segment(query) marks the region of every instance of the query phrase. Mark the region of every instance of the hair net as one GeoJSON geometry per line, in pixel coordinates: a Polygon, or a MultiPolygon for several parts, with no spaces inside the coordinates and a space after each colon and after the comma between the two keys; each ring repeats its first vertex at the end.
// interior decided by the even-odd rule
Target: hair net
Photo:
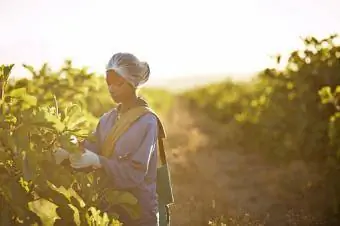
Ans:
{"type": "Polygon", "coordinates": [[[148,63],[139,61],[137,57],[132,54],[128,53],[115,53],[111,58],[108,63],[106,67],[106,71],[111,70],[115,70],[117,74],[118,74],[124,78],[135,87],[137,87],[143,84],[148,81],[150,73],[150,69],[148,63]]]}

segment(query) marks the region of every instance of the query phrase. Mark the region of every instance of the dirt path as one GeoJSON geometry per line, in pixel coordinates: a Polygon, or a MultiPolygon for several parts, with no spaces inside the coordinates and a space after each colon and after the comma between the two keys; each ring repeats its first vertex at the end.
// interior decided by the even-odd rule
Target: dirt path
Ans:
{"type": "Polygon", "coordinates": [[[271,225],[275,226],[288,225],[323,225],[322,220],[323,209],[327,206],[326,200],[331,200],[325,197],[327,194],[320,185],[322,177],[316,172],[320,172],[314,166],[308,165],[301,161],[296,161],[284,166],[271,165],[267,163],[258,155],[246,154],[226,148],[220,150],[209,147],[209,138],[200,133],[188,116],[183,118],[182,114],[182,119],[169,125],[170,129],[168,153],[172,174],[174,194],[176,204],[171,207],[172,225],[177,226],[192,226],[209,225],[208,221],[215,222],[210,225],[271,225]]]}
{"type": "Polygon", "coordinates": [[[316,193],[316,188],[311,181],[317,181],[319,177],[308,171],[302,162],[295,162],[285,169],[273,166],[266,166],[254,156],[245,156],[237,153],[222,151],[215,151],[209,154],[207,153],[197,153],[190,156],[191,160],[184,162],[176,162],[176,160],[172,160],[172,170],[174,189],[176,204],[172,209],[173,225],[208,225],[209,219],[217,221],[220,216],[226,217],[225,224],[230,216],[235,221],[244,225],[315,225],[319,218],[317,209],[319,204],[325,200],[323,196],[316,193]],[[313,200],[309,199],[313,196],[313,200]]]}

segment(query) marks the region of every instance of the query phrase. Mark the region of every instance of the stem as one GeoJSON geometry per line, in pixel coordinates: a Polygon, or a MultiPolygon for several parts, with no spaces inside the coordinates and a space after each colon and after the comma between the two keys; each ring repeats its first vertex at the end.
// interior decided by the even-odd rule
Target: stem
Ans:
{"type": "Polygon", "coordinates": [[[55,95],[53,95],[56,109],[56,114],[58,118],[59,116],[59,112],[57,100],[55,95]]]}
{"type": "Polygon", "coordinates": [[[0,98],[2,101],[4,94],[4,90],[5,82],[4,81],[0,81],[0,98]]]}
{"type": "Polygon", "coordinates": [[[4,104],[4,94],[6,83],[6,81],[0,81],[0,101],[1,99],[0,104],[0,111],[2,114],[3,116],[4,114],[4,106],[3,108],[4,104]]]}

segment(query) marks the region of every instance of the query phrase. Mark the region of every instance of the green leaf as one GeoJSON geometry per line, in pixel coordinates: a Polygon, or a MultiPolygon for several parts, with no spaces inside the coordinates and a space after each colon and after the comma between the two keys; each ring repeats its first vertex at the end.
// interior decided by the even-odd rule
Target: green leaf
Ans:
{"type": "Polygon", "coordinates": [[[23,171],[25,180],[35,180],[37,172],[37,167],[43,157],[41,154],[42,153],[38,153],[34,150],[27,150],[29,151],[25,151],[23,159],[23,171]]]}
{"type": "Polygon", "coordinates": [[[18,181],[11,179],[7,184],[1,188],[2,192],[4,192],[6,200],[10,200],[12,207],[16,208],[17,212],[18,215],[19,213],[22,217],[24,215],[23,208],[27,208],[28,206],[28,202],[32,201],[32,199],[28,194],[24,188],[20,185],[18,181]]]}
{"type": "Polygon", "coordinates": [[[11,124],[15,124],[17,122],[17,118],[13,115],[7,115],[6,114],[5,119],[4,121],[11,124]]]}
{"type": "Polygon", "coordinates": [[[44,127],[51,128],[55,129],[57,132],[61,132],[65,129],[65,125],[62,123],[58,117],[50,113],[43,109],[39,109],[37,113],[35,115],[31,116],[30,120],[28,123],[44,127]]]}
{"type": "Polygon", "coordinates": [[[29,210],[26,213],[26,215],[28,219],[25,220],[25,224],[28,225],[35,225],[35,223],[38,223],[38,225],[43,225],[43,224],[40,218],[36,213],[29,210]]]}
{"type": "Polygon", "coordinates": [[[139,218],[141,214],[141,210],[139,206],[137,205],[121,204],[120,206],[127,212],[132,219],[136,219],[135,220],[139,218]]]}
{"type": "Polygon", "coordinates": [[[37,104],[37,98],[33,96],[28,94],[26,90],[26,88],[18,88],[20,89],[15,89],[10,92],[9,95],[11,97],[16,98],[22,100],[26,104],[29,106],[36,106],[37,104]]]}
{"type": "Polygon", "coordinates": [[[33,133],[31,136],[31,142],[35,144],[36,146],[37,151],[41,151],[49,145],[51,144],[53,137],[50,136],[50,133],[47,133],[43,135],[39,134],[37,134],[33,133]]]}
{"type": "Polygon", "coordinates": [[[76,198],[72,196],[73,197],[70,197],[71,204],[77,208],[79,210],[83,209],[82,208],[80,203],[77,198],[76,198]]]}
{"type": "Polygon", "coordinates": [[[114,205],[120,204],[135,205],[139,202],[138,201],[136,197],[130,193],[129,192],[113,190],[107,190],[105,193],[105,197],[108,202],[114,205]]]}
{"type": "Polygon", "coordinates": [[[91,225],[88,219],[88,216],[87,211],[79,211],[79,214],[80,226],[86,226],[91,225]]]}
{"type": "Polygon", "coordinates": [[[76,226],[77,224],[73,221],[66,218],[67,219],[63,218],[61,219],[56,219],[53,225],[54,226],[63,226],[67,225],[74,226],[72,225],[76,226]]]}
{"type": "Polygon", "coordinates": [[[23,150],[28,150],[30,149],[30,145],[29,138],[30,127],[25,125],[22,125],[15,130],[13,135],[16,143],[16,146],[22,149],[23,150]]]}
{"type": "Polygon", "coordinates": [[[49,181],[54,185],[57,187],[61,187],[62,186],[67,189],[70,188],[73,182],[73,177],[68,170],[67,170],[60,166],[55,164],[55,163],[47,161],[42,161],[41,163],[41,167],[43,171],[44,175],[44,178],[49,181]]]}
{"type": "Polygon", "coordinates": [[[27,181],[31,180],[33,176],[32,168],[31,167],[29,163],[29,161],[26,154],[25,155],[23,161],[23,168],[22,166],[23,174],[23,178],[27,181]]]}
{"type": "Polygon", "coordinates": [[[22,98],[25,102],[27,104],[30,106],[36,106],[37,104],[37,98],[28,94],[24,95],[22,98]]]}
{"type": "MultiPolygon", "coordinates": [[[[69,132],[70,132],[77,137],[82,138],[86,138],[87,140],[88,136],[89,130],[85,128],[84,129],[78,128],[74,129],[70,129],[69,132]]],[[[94,137],[95,139],[95,136],[94,137]]]]}
{"type": "Polygon", "coordinates": [[[339,85],[337,86],[336,87],[335,93],[337,93],[335,94],[340,93],[340,86],[339,85]]]}
{"type": "Polygon", "coordinates": [[[70,129],[78,128],[76,127],[79,126],[87,121],[88,120],[84,117],[79,115],[78,117],[77,115],[75,119],[68,120],[70,121],[67,124],[67,128],[70,129]]]}
{"type": "Polygon", "coordinates": [[[63,206],[60,206],[56,208],[56,211],[57,215],[63,219],[67,219],[67,222],[74,222],[74,210],[70,207],[67,205],[63,206]]]}
{"type": "Polygon", "coordinates": [[[136,197],[130,193],[128,192],[123,192],[119,191],[119,194],[117,198],[117,204],[122,204],[137,205],[138,201],[136,197]]]}
{"type": "Polygon", "coordinates": [[[64,134],[60,136],[59,136],[58,140],[62,148],[66,150],[71,153],[75,153],[80,152],[80,150],[78,144],[79,143],[75,143],[71,141],[73,140],[72,137],[68,134],[64,134]]]}
{"type": "Polygon", "coordinates": [[[29,71],[30,71],[34,78],[35,77],[37,76],[37,73],[35,72],[33,67],[29,65],[25,64],[21,65],[28,70],[29,71]]]}
{"type": "Polygon", "coordinates": [[[324,104],[328,103],[332,101],[333,97],[331,90],[332,89],[328,86],[326,87],[322,87],[324,88],[320,89],[318,93],[321,99],[321,102],[324,104]]]}
{"type": "Polygon", "coordinates": [[[9,95],[9,96],[14,97],[21,97],[25,95],[26,93],[26,88],[18,88],[20,89],[15,89],[10,92],[9,95]]]}
{"type": "Polygon", "coordinates": [[[68,129],[74,129],[83,123],[87,121],[83,114],[82,114],[80,106],[78,105],[73,104],[65,109],[65,117],[63,121],[67,126],[68,129]]]}
{"type": "Polygon", "coordinates": [[[52,188],[49,186],[47,184],[46,178],[43,176],[39,176],[38,180],[35,181],[38,182],[40,186],[37,188],[36,189],[38,192],[39,196],[57,205],[58,206],[64,206],[70,204],[70,201],[68,197],[52,188]]]}
{"type": "Polygon", "coordinates": [[[14,66],[14,64],[9,64],[11,65],[1,65],[0,70],[0,82],[3,81],[7,81],[11,72],[11,71],[14,66]]]}

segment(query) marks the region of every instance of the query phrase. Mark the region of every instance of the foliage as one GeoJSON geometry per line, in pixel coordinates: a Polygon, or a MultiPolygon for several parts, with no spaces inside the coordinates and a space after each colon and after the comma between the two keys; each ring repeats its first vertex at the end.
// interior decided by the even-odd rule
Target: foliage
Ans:
{"type": "Polygon", "coordinates": [[[109,205],[119,205],[128,211],[133,217],[138,217],[139,211],[136,198],[129,193],[113,190],[109,186],[101,170],[84,172],[76,171],[66,164],[56,165],[52,153],[56,147],[62,147],[71,152],[80,153],[78,145],[73,142],[74,138],[83,139],[87,138],[95,125],[97,120],[95,116],[101,114],[111,106],[104,102],[105,107],[94,104],[104,93],[96,92],[102,90],[103,84],[100,78],[87,73],[83,70],[72,69],[70,62],[67,62],[65,67],[58,73],[49,72],[46,64],[38,73],[29,66],[25,65],[33,74],[32,80],[24,79],[13,82],[7,82],[13,65],[1,66],[0,75],[1,92],[0,113],[0,213],[1,225],[31,225],[35,223],[42,225],[42,221],[38,214],[31,209],[31,203],[41,200],[45,200],[56,205],[55,213],[57,218],[53,225],[91,225],[111,222],[117,224],[118,215],[114,213],[104,213],[103,209],[109,205]],[[100,95],[90,95],[95,93],[100,95]]]}
{"type": "Polygon", "coordinates": [[[158,112],[162,114],[165,114],[170,111],[171,107],[173,106],[174,100],[174,95],[168,91],[160,89],[154,88],[144,88],[140,90],[140,96],[145,99],[148,100],[149,105],[158,112]]]}
{"type": "Polygon", "coordinates": [[[243,132],[243,146],[264,150],[274,157],[312,158],[328,157],[324,149],[329,150],[328,132],[329,128],[329,119],[335,112],[334,105],[324,104],[326,100],[322,101],[318,92],[323,88],[334,90],[340,83],[340,47],[335,45],[336,36],[332,36],[321,41],[311,37],[305,39],[305,49],[292,52],[285,70],[281,71],[274,69],[266,69],[260,73],[251,82],[239,83],[228,81],[185,92],[181,96],[189,101],[192,107],[204,111],[212,118],[221,123],[227,123],[231,121],[237,121],[243,132]],[[258,135],[256,139],[252,139],[254,133],[258,135]]]}
{"type": "MultiPolygon", "coordinates": [[[[316,161],[328,169],[326,175],[327,184],[337,198],[333,200],[335,208],[331,211],[339,220],[340,195],[339,191],[340,185],[339,181],[340,169],[339,159],[340,154],[340,52],[339,39],[337,35],[333,35],[319,40],[313,37],[307,37],[303,40],[305,45],[303,49],[292,52],[283,71],[275,68],[267,68],[260,73],[251,81],[244,84],[228,81],[185,92],[181,96],[191,104],[191,107],[199,111],[203,110],[211,118],[223,125],[232,122],[236,123],[241,133],[242,138],[236,139],[245,150],[260,151],[266,153],[271,160],[281,161],[293,159],[301,159],[307,161],[316,161]]],[[[225,143],[227,139],[221,140],[221,144],[225,143]]],[[[281,57],[277,59],[280,64],[281,57]]]]}

